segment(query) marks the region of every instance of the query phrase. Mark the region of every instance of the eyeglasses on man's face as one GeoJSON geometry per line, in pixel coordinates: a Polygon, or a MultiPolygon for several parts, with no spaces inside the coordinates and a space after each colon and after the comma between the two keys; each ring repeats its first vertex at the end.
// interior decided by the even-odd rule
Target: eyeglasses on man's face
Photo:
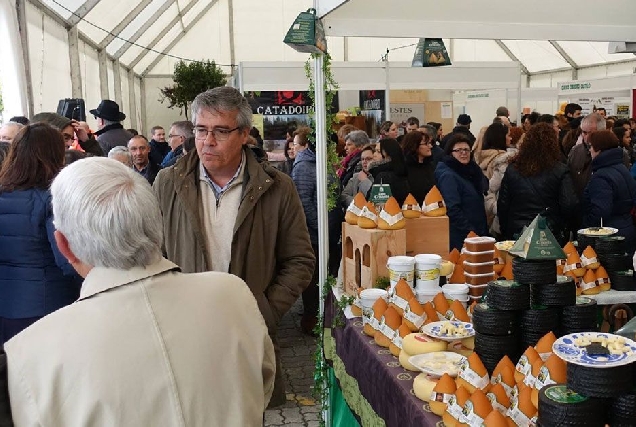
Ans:
{"type": "MultiPolygon", "coordinates": [[[[170,134],[169,133],[168,138],[172,139],[173,138],[179,137],[183,137],[183,135],[175,134],[170,134]]],[[[207,134],[206,135],[207,137],[207,134]]]]}
{"type": "Polygon", "coordinates": [[[209,130],[204,127],[195,127],[194,130],[195,137],[198,139],[206,139],[211,133],[216,141],[224,141],[230,138],[231,133],[235,131],[240,129],[240,127],[236,127],[232,129],[216,128],[209,130]]]}

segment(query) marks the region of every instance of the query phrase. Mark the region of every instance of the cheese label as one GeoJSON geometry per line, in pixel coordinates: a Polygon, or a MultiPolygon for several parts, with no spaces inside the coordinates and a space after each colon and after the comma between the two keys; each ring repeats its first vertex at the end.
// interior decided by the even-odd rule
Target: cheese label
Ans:
{"type": "Polygon", "coordinates": [[[425,320],[426,314],[419,316],[411,311],[409,306],[408,305],[403,314],[403,318],[407,321],[411,322],[418,329],[422,326],[425,320]]]}
{"type": "Polygon", "coordinates": [[[581,283],[580,287],[583,291],[596,287],[597,285],[596,281],[587,282],[583,281],[581,281],[581,283]]]}
{"type": "Polygon", "coordinates": [[[360,208],[356,206],[354,201],[352,201],[348,207],[347,210],[357,216],[360,216],[361,212],[361,210],[360,208]]]}
{"type": "Polygon", "coordinates": [[[546,389],[545,393],[548,398],[556,402],[564,404],[578,403],[587,401],[588,398],[578,394],[569,389],[564,385],[553,385],[546,389]]]}
{"type": "Polygon", "coordinates": [[[450,321],[456,320],[455,319],[455,313],[451,310],[450,309],[444,314],[444,318],[450,321]]]}
{"type": "Polygon", "coordinates": [[[576,270],[584,267],[582,265],[581,263],[576,263],[574,264],[569,264],[564,266],[564,273],[572,270],[576,270]]]}
{"type": "Polygon", "coordinates": [[[399,221],[404,219],[403,215],[401,211],[398,213],[394,215],[390,215],[389,213],[384,210],[383,209],[380,213],[379,217],[385,221],[390,226],[392,226],[399,222],[399,221]]]}
{"type": "Polygon", "coordinates": [[[419,280],[434,280],[440,277],[440,269],[438,268],[433,268],[435,269],[423,270],[416,270],[416,279],[419,280]]]}
{"type": "Polygon", "coordinates": [[[470,367],[467,359],[464,359],[460,368],[459,377],[463,379],[475,387],[483,390],[488,386],[489,380],[488,375],[482,376],[478,374],[470,367]]]}
{"type": "Polygon", "coordinates": [[[407,301],[401,297],[396,294],[393,295],[393,299],[391,302],[400,308],[400,309],[405,310],[408,305],[408,301],[407,301]]]}
{"type": "Polygon", "coordinates": [[[536,379],[532,374],[531,372],[527,374],[524,379],[524,384],[525,384],[531,387],[535,387],[534,386],[536,379]]]}
{"type": "Polygon", "coordinates": [[[502,385],[505,391],[507,396],[509,397],[513,394],[514,386],[512,387],[502,381],[501,376],[501,374],[496,375],[498,376],[492,378],[491,381],[492,385],[500,384],[502,385]]]}
{"type": "Polygon", "coordinates": [[[525,415],[519,408],[515,406],[509,410],[508,415],[518,427],[527,427],[535,425],[530,418],[525,415]]]}
{"type": "Polygon", "coordinates": [[[540,390],[545,386],[557,383],[551,379],[550,373],[547,367],[543,366],[540,370],[535,380],[534,387],[535,389],[540,390]]]}
{"type": "Polygon", "coordinates": [[[396,332],[387,325],[383,321],[379,329],[380,332],[386,337],[390,340],[393,338],[396,332]]]}
{"type": "Polygon", "coordinates": [[[581,256],[581,265],[584,267],[598,262],[597,258],[595,257],[587,258],[583,253],[581,256]]]}
{"type": "Polygon", "coordinates": [[[391,339],[392,344],[399,348],[401,350],[403,346],[403,339],[399,333],[396,333],[392,340],[391,339]]]}
{"type": "Polygon", "coordinates": [[[455,419],[460,422],[465,422],[465,418],[463,414],[463,407],[459,406],[455,395],[452,395],[449,399],[447,406],[447,413],[455,419]]]}
{"type": "Polygon", "coordinates": [[[379,330],[380,326],[380,324],[379,320],[374,317],[371,317],[369,321],[370,326],[375,330],[379,330]]]}
{"type": "Polygon", "coordinates": [[[445,206],[443,201],[439,201],[437,202],[436,202],[426,205],[423,206],[422,211],[426,213],[430,212],[436,209],[442,208],[445,206]]]}
{"type": "Polygon", "coordinates": [[[559,266],[565,266],[567,261],[564,259],[557,259],[556,261],[556,265],[559,266]]]}
{"type": "Polygon", "coordinates": [[[430,401],[435,402],[445,403],[448,404],[450,400],[453,396],[452,394],[440,393],[433,391],[431,394],[430,401]]]}
{"type": "Polygon", "coordinates": [[[410,210],[421,212],[421,208],[419,204],[403,204],[402,209],[403,211],[410,210]]]}
{"type": "Polygon", "coordinates": [[[499,412],[505,416],[509,408],[505,408],[502,404],[498,402],[497,397],[492,393],[487,393],[486,395],[494,409],[495,409],[499,412]]]}
{"type": "Polygon", "coordinates": [[[366,206],[364,207],[363,207],[359,216],[361,216],[371,220],[377,223],[377,215],[369,210],[366,206]]]}
{"type": "Polygon", "coordinates": [[[526,355],[522,355],[517,364],[515,367],[516,371],[517,371],[526,376],[531,372],[531,364],[530,364],[526,355]]]}
{"type": "Polygon", "coordinates": [[[409,271],[397,271],[390,268],[388,268],[390,282],[397,282],[402,278],[409,283],[411,287],[413,282],[414,276],[414,272],[413,270],[409,271]]]}
{"type": "Polygon", "coordinates": [[[472,426],[481,426],[483,422],[482,418],[474,412],[474,407],[472,401],[468,400],[465,405],[462,411],[466,421],[466,423],[472,426]]]}

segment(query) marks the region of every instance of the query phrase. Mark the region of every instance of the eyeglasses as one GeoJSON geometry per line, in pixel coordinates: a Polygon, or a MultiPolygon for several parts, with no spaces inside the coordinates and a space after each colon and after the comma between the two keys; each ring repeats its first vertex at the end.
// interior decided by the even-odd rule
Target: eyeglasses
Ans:
{"type": "Polygon", "coordinates": [[[216,128],[209,130],[203,127],[196,127],[194,130],[195,137],[198,139],[206,139],[210,133],[211,133],[216,141],[224,141],[228,139],[231,133],[241,128],[238,127],[231,129],[216,128]]]}
{"type": "Polygon", "coordinates": [[[453,149],[452,152],[456,153],[460,153],[465,154],[470,153],[471,150],[468,148],[459,148],[457,149],[453,149]]]}
{"type": "Polygon", "coordinates": [[[176,134],[172,135],[174,134],[170,134],[169,133],[168,138],[179,137],[185,138],[183,137],[185,136],[176,134]]]}
{"type": "Polygon", "coordinates": [[[63,139],[66,143],[67,142],[74,140],[74,135],[71,135],[66,133],[62,133],[63,139]]]}
{"type": "Polygon", "coordinates": [[[432,146],[432,144],[429,140],[428,142],[423,142],[418,145],[422,146],[432,146]]]}

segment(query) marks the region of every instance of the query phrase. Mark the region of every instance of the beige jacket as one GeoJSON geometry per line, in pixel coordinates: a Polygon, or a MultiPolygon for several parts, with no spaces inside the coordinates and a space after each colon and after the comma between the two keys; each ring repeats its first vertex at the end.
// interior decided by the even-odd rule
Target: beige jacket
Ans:
{"type": "Polygon", "coordinates": [[[235,276],[223,273],[181,274],[175,264],[163,259],[154,265],[125,271],[95,267],[86,278],[78,301],[47,316],[22,332],[5,344],[8,361],[8,378],[12,412],[16,426],[61,426],[135,426],[261,426],[263,413],[272,393],[275,369],[274,349],[254,298],[244,282],[235,276]]]}

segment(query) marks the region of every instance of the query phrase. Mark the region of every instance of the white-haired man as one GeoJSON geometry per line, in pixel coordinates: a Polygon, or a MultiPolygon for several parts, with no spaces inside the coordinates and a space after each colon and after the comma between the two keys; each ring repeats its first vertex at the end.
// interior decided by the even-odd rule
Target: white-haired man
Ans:
{"type": "Polygon", "coordinates": [[[47,316],[6,343],[9,391],[15,426],[254,426],[261,425],[264,411],[273,389],[275,363],[273,346],[252,294],[242,280],[226,273],[181,274],[177,266],[161,256],[162,229],[161,215],[155,196],[142,176],[118,162],[103,158],[91,158],[75,162],[60,172],[51,187],[56,241],[61,252],[85,279],[78,301],[47,316]]]}
{"type": "Polygon", "coordinates": [[[132,157],[130,152],[127,147],[117,146],[113,148],[108,152],[108,158],[116,160],[127,166],[131,168],[133,167],[132,157]]]}
{"type": "MultiPolygon", "coordinates": [[[[250,105],[238,90],[230,87],[218,87],[198,95],[191,105],[196,149],[191,151],[173,166],[162,170],[153,185],[163,214],[164,242],[167,258],[180,265],[186,272],[219,271],[232,273],[244,279],[254,294],[278,352],[275,337],[279,321],[311,281],[315,261],[301,201],[291,179],[265,162],[260,164],[247,146],[247,140],[252,124],[252,111],[250,105]]],[[[277,356],[277,377],[270,407],[285,404],[284,384],[277,356]]]]}

